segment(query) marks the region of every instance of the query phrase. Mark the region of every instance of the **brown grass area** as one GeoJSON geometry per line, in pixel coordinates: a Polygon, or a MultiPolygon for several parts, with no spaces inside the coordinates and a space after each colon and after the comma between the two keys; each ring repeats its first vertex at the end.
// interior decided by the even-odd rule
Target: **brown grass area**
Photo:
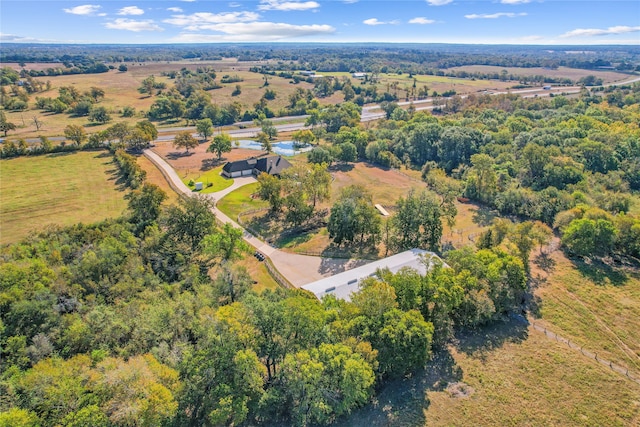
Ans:
{"type": "Polygon", "coordinates": [[[339,425],[358,427],[399,426],[637,426],[640,411],[640,386],[564,345],[548,339],[544,335],[521,323],[502,323],[459,338],[458,344],[447,353],[436,355],[425,371],[410,377],[392,382],[383,388],[374,403],[356,412],[339,425]]]}
{"type": "Polygon", "coordinates": [[[177,203],[180,197],[172,188],[160,170],[149,160],[143,156],[138,156],[137,161],[138,165],[147,172],[146,178],[146,182],[154,184],[161,188],[167,195],[167,199],[165,200],[165,204],[173,204],[177,203]]]}
{"type": "MultiPolygon", "coordinates": [[[[12,138],[33,138],[40,135],[55,136],[62,136],[65,126],[72,124],[85,126],[88,133],[93,133],[121,121],[134,123],[144,118],[143,112],[147,112],[157,97],[139,94],[137,89],[146,77],[154,74],[157,82],[165,82],[168,88],[173,87],[173,80],[160,75],[164,72],[186,68],[193,70],[200,67],[212,66],[216,71],[218,81],[226,74],[232,75],[236,74],[243,78],[244,82],[224,84],[222,88],[209,91],[213,103],[221,105],[239,101],[245,110],[252,110],[255,103],[261,98],[265,91],[263,78],[261,74],[246,71],[255,63],[240,63],[231,60],[227,61],[153,63],[145,64],[128,64],[130,70],[124,73],[113,69],[106,73],[36,77],[39,81],[51,83],[51,90],[31,95],[30,106],[34,107],[35,97],[57,97],[59,88],[63,86],[74,86],[82,93],[94,86],[105,90],[105,98],[99,102],[110,111],[113,119],[110,123],[103,125],[89,124],[87,117],[71,117],[67,114],[53,114],[33,109],[22,112],[6,112],[8,120],[19,127],[8,136],[12,138]],[[136,108],[136,117],[128,118],[120,118],[120,112],[125,105],[136,108]],[[45,125],[37,132],[32,119],[36,115],[45,125]],[[230,96],[238,83],[241,87],[243,92],[237,96],[230,96]]],[[[312,84],[302,82],[297,85],[291,84],[290,80],[275,76],[269,76],[269,88],[277,93],[276,99],[266,103],[275,113],[289,103],[289,96],[298,87],[307,89],[312,88],[312,84]]],[[[27,69],[45,69],[61,64],[27,64],[27,69]]],[[[184,124],[184,120],[166,125],[184,124]]]]}
{"type": "Polygon", "coordinates": [[[534,264],[532,272],[538,286],[536,293],[540,303],[539,314],[542,322],[549,329],[605,359],[627,367],[638,375],[640,371],[640,271],[637,267],[621,268],[594,261],[590,263],[577,259],[569,259],[560,251],[555,251],[542,263],[534,264]]]}
{"type": "Polygon", "coordinates": [[[593,75],[603,79],[605,83],[620,81],[628,79],[629,75],[612,71],[600,70],[591,70],[577,69],[565,67],[560,67],[557,69],[549,69],[541,67],[528,68],[512,67],[504,67],[481,65],[472,65],[468,66],[454,67],[448,70],[453,71],[462,70],[460,71],[491,73],[496,72],[500,73],[502,70],[506,70],[510,74],[526,76],[537,75],[543,75],[556,78],[568,78],[573,80],[577,80],[588,75],[593,75]]]}
{"type": "Polygon", "coordinates": [[[207,150],[209,143],[203,143],[192,149],[187,153],[182,149],[175,148],[170,141],[165,141],[161,142],[157,142],[153,150],[155,152],[163,158],[182,176],[187,175],[191,172],[208,170],[226,162],[244,159],[254,156],[258,156],[266,153],[262,151],[238,148],[233,148],[229,153],[224,153],[220,162],[217,161],[217,156],[213,153],[208,153],[207,150]]]}

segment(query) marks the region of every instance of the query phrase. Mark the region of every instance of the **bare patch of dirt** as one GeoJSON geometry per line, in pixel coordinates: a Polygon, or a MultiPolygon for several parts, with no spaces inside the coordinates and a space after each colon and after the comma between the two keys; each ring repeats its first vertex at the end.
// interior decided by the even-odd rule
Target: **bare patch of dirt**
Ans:
{"type": "Polygon", "coordinates": [[[475,392],[474,388],[463,382],[456,382],[448,385],[446,389],[451,398],[465,398],[471,396],[475,392]]]}
{"type": "Polygon", "coordinates": [[[165,142],[158,142],[153,151],[165,159],[175,170],[186,172],[200,170],[205,171],[230,161],[240,160],[262,155],[267,153],[262,151],[238,148],[234,148],[228,153],[224,153],[219,162],[216,155],[206,151],[209,145],[208,143],[202,143],[197,147],[187,152],[181,149],[176,149],[170,141],[165,142]]]}

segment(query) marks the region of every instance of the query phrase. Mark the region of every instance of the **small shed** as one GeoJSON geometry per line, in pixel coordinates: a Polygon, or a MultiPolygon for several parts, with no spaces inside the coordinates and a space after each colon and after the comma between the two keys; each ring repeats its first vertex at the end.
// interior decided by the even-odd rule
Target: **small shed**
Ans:
{"type": "Polygon", "coordinates": [[[201,182],[196,182],[195,185],[195,189],[196,191],[200,191],[203,190],[203,183],[201,182]]]}
{"type": "Polygon", "coordinates": [[[379,204],[375,204],[375,208],[379,211],[382,216],[389,216],[389,214],[383,206],[379,204]]]}

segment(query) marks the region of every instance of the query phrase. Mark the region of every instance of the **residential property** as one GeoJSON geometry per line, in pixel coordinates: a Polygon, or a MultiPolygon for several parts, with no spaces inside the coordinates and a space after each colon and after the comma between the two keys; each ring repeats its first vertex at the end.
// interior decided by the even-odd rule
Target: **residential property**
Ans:
{"type": "Polygon", "coordinates": [[[315,71],[305,70],[301,71],[300,70],[300,74],[304,76],[311,76],[315,75],[315,71]]]}
{"type": "Polygon", "coordinates": [[[278,155],[274,155],[257,158],[254,157],[244,160],[229,162],[224,166],[221,175],[230,178],[234,178],[243,176],[258,175],[262,172],[272,175],[279,176],[282,171],[290,167],[291,165],[286,159],[278,155]]]}
{"type": "Polygon", "coordinates": [[[388,269],[394,273],[405,267],[413,268],[421,274],[426,273],[436,260],[441,261],[439,257],[434,253],[429,251],[418,249],[413,249],[379,260],[370,263],[302,286],[302,288],[315,294],[318,299],[322,299],[326,295],[333,295],[338,299],[349,301],[352,293],[357,293],[360,289],[360,281],[369,277],[376,277],[376,273],[378,269],[388,269]]]}
{"type": "Polygon", "coordinates": [[[352,72],[352,77],[358,79],[365,79],[367,75],[367,73],[361,72],[354,72],[353,74],[352,72]]]}

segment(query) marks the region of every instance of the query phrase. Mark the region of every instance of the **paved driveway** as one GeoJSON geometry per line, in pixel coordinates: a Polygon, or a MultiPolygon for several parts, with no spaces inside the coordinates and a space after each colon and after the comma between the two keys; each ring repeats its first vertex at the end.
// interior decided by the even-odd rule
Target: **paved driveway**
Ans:
{"type": "MultiPolygon", "coordinates": [[[[243,238],[252,246],[269,257],[278,271],[295,286],[299,287],[306,284],[367,263],[372,261],[326,258],[293,254],[279,250],[269,245],[243,229],[244,233],[243,238]]],[[[144,151],[144,155],[156,165],[170,181],[171,186],[179,192],[190,196],[194,194],[189,187],[185,185],[172,167],[159,155],[148,149],[144,151]]],[[[234,183],[229,187],[218,192],[205,195],[217,201],[238,188],[257,181],[254,177],[244,177],[234,179],[234,183]]],[[[224,223],[228,223],[237,228],[242,229],[237,223],[222,212],[215,206],[213,210],[219,220],[224,223]]]]}

